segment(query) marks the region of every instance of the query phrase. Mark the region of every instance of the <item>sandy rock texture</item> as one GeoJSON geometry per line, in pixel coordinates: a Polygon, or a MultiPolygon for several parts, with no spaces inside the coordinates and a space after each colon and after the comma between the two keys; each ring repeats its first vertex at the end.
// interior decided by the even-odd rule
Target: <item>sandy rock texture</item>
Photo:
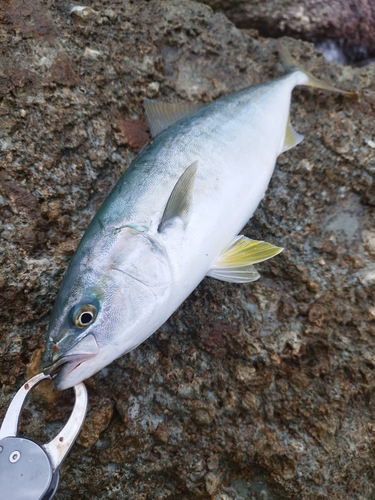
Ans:
{"type": "MultiPolygon", "coordinates": [[[[375,444],[375,212],[374,68],[355,69],[330,65],[308,43],[284,39],[295,58],[309,70],[339,86],[361,91],[361,102],[300,88],[294,92],[291,114],[294,127],[307,138],[301,145],[280,157],[267,195],[243,234],[286,247],[280,256],[257,267],[263,277],[253,285],[236,285],[205,279],[167,323],[138,349],[115,362],[87,382],[91,405],[83,432],[63,466],[57,500],[73,499],[198,500],[371,499],[375,494],[374,454],[375,444]]],[[[144,97],[174,101],[208,101],[283,74],[273,40],[253,38],[204,5],[176,1],[92,1],[89,8],[71,9],[73,5],[65,0],[11,0],[2,4],[0,79],[0,305],[0,419],[21,382],[39,370],[49,315],[65,268],[90,219],[148,136],[142,105],[144,97]]],[[[67,418],[73,402],[72,390],[59,394],[44,386],[35,392],[23,414],[21,432],[42,442],[54,435],[67,418]]]]}
{"type": "Polygon", "coordinates": [[[375,3],[371,0],[357,0],[353,1],[341,0],[322,1],[310,0],[233,0],[204,0],[216,11],[223,11],[238,27],[258,30],[262,36],[278,37],[287,35],[314,42],[320,42],[328,40],[337,41],[342,45],[349,58],[353,60],[360,60],[369,56],[375,57],[375,3]]]}

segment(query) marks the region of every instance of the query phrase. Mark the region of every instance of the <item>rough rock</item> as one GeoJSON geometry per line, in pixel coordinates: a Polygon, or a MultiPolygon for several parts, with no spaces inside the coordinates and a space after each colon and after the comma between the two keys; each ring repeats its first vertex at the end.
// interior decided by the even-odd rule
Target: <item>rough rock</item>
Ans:
{"type": "Polygon", "coordinates": [[[375,3],[371,0],[359,0],[352,2],[345,0],[333,0],[329,2],[312,0],[234,0],[203,0],[216,11],[222,11],[239,27],[258,31],[261,36],[279,37],[287,35],[297,38],[314,42],[337,41],[350,61],[356,61],[366,59],[370,56],[375,57],[375,3]]]}
{"type": "MultiPolygon", "coordinates": [[[[257,267],[263,277],[253,285],[236,285],[205,279],[164,326],[139,348],[116,361],[87,382],[91,409],[82,438],[72,449],[62,469],[60,487],[55,499],[214,499],[366,499],[374,497],[375,397],[375,270],[373,258],[375,187],[373,117],[375,109],[374,68],[353,69],[330,65],[308,44],[285,38],[284,42],[305,68],[339,86],[361,91],[361,102],[299,88],[294,94],[291,113],[294,127],[307,138],[301,145],[281,156],[266,196],[243,234],[286,247],[280,256],[257,267]]],[[[208,101],[282,74],[273,40],[252,38],[206,6],[186,1],[91,2],[86,15],[71,15],[71,3],[60,1],[11,0],[1,6],[0,129],[1,162],[0,173],[0,361],[0,416],[26,377],[37,371],[48,319],[64,270],[91,217],[133,157],[145,134],[142,100],[147,95],[171,101],[208,101]]],[[[67,418],[73,403],[72,390],[51,397],[45,388],[34,394],[23,414],[21,432],[41,442],[52,437],[67,418]]]]}

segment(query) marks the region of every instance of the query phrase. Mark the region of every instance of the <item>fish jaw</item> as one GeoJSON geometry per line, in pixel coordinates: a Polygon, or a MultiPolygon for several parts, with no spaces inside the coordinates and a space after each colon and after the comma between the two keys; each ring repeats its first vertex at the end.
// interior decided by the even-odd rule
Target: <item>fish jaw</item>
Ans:
{"type": "Polygon", "coordinates": [[[82,375],[82,367],[87,368],[87,360],[75,361],[68,362],[64,364],[61,370],[54,381],[56,390],[64,390],[73,387],[84,380],[88,378],[96,372],[92,371],[87,371],[88,375],[82,375]]]}
{"type": "MultiPolygon", "coordinates": [[[[95,354],[85,354],[79,355],[79,351],[80,343],[78,343],[76,347],[76,354],[66,356],[66,363],[62,365],[62,367],[55,380],[55,386],[57,390],[64,390],[72,387],[92,376],[99,370],[108,364],[113,359],[107,360],[112,357],[109,355],[108,350],[99,351],[95,354]]],[[[117,357],[118,353],[114,356],[117,357]]]]}
{"type": "Polygon", "coordinates": [[[119,356],[118,346],[112,345],[99,345],[94,335],[89,334],[75,345],[75,346],[63,354],[52,364],[44,369],[44,374],[53,374],[59,370],[57,375],[54,379],[56,390],[64,390],[70,388],[92,376],[97,372],[119,356]]]}
{"type": "Polygon", "coordinates": [[[55,356],[54,362],[44,368],[44,374],[54,374],[59,369],[61,369],[56,379],[56,388],[59,384],[59,381],[65,376],[60,374],[68,374],[72,372],[83,363],[96,358],[99,353],[99,347],[93,334],[89,334],[80,341],[72,348],[64,352],[60,352],[59,356],[55,356]]]}

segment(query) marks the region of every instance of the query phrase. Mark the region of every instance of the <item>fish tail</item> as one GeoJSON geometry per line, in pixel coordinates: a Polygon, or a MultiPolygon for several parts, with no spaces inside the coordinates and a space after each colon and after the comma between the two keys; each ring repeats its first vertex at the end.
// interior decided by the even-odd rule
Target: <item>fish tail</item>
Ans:
{"type": "Polygon", "coordinates": [[[355,99],[360,100],[360,97],[358,92],[347,91],[337,88],[326,82],[314,76],[314,75],[298,66],[298,65],[284,45],[278,43],[277,47],[279,52],[282,63],[286,72],[290,73],[298,71],[302,72],[307,78],[305,82],[300,84],[331,91],[345,95],[347,97],[355,99]]]}

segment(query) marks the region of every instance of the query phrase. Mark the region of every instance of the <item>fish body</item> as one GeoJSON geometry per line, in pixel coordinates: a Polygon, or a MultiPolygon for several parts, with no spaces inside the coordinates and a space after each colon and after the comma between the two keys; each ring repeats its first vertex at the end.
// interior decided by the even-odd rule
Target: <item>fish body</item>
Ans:
{"type": "Polygon", "coordinates": [[[241,91],[212,103],[179,120],[156,135],[134,160],[91,222],[68,268],[59,292],[50,323],[44,365],[47,372],[63,364],[56,381],[57,389],[68,388],[89,377],[118,357],[138,346],[163,324],[206,275],[233,282],[248,282],[258,277],[252,264],[277,254],[282,249],[263,243],[258,243],[236,236],[252,215],[264,195],[273,172],[277,156],[303,139],[289,125],[290,94],[296,85],[307,85],[310,77],[306,72],[295,70],[273,81],[241,91]],[[252,258],[259,249],[262,257],[252,258]]]}

